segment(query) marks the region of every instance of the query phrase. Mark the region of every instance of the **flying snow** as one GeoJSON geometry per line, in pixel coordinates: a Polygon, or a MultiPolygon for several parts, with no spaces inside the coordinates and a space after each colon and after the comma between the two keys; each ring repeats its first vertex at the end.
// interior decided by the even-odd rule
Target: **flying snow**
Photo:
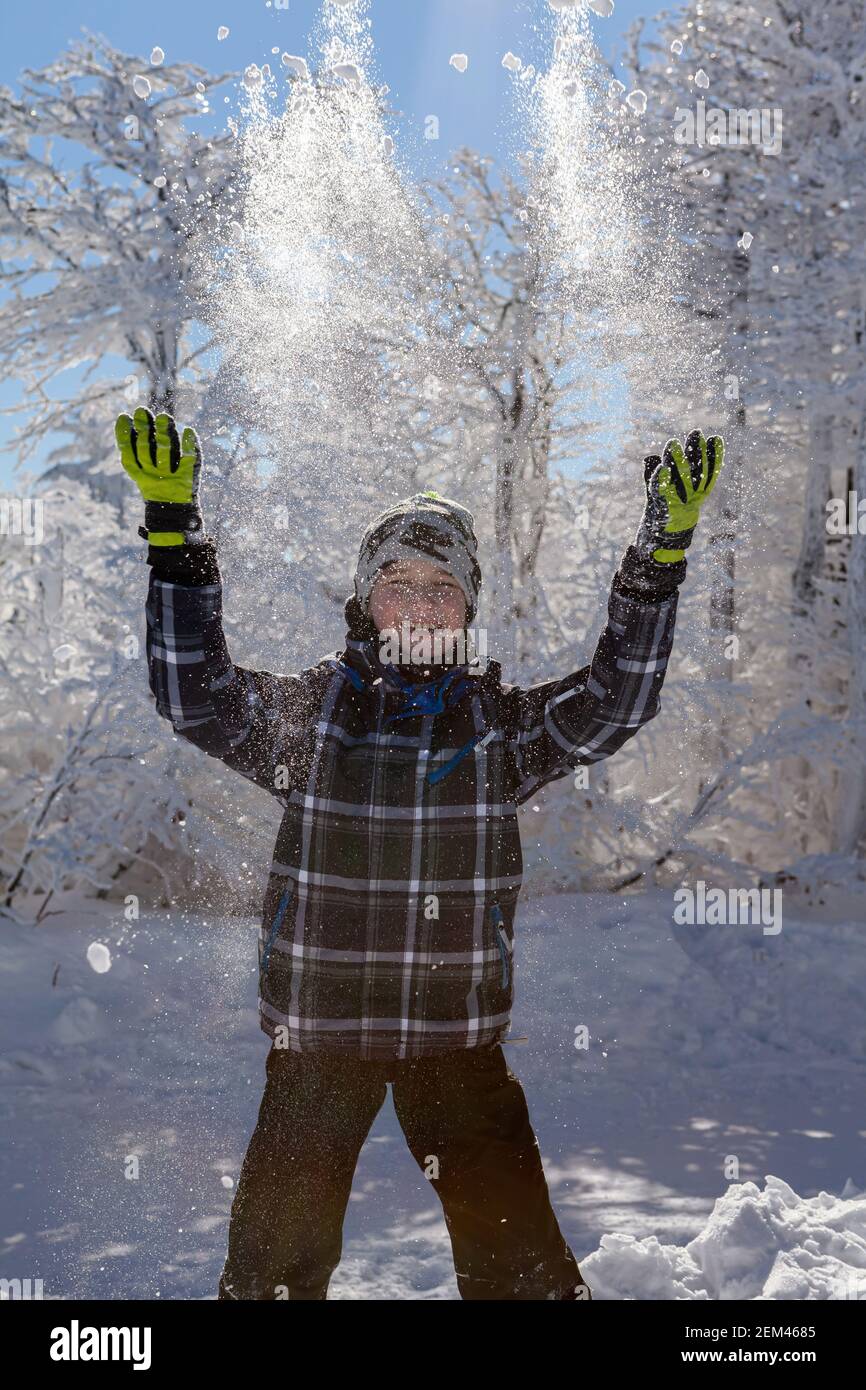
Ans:
{"type": "Polygon", "coordinates": [[[163,63],[165,56],[164,50],[160,47],[156,46],[152,50],[150,57],[150,61],[152,65],[157,66],[163,63]]]}
{"type": "Polygon", "coordinates": [[[630,108],[639,114],[645,113],[647,103],[647,93],[640,89],[635,89],[626,96],[626,101],[630,108]]]}
{"type": "Polygon", "coordinates": [[[151,83],[147,78],[141,75],[136,75],[133,80],[133,89],[136,95],[141,99],[145,99],[151,94],[151,83]]]}
{"type": "Polygon", "coordinates": [[[283,53],[281,59],[282,64],[299,78],[304,81],[309,81],[310,75],[308,64],[304,58],[286,53],[283,53]]]}
{"type": "Polygon", "coordinates": [[[680,55],[683,51],[683,41],[676,39],[671,42],[671,51],[675,54],[680,55]]]}
{"type": "Polygon", "coordinates": [[[502,57],[502,66],[510,71],[515,71],[519,70],[522,64],[521,59],[509,51],[502,57]]]}
{"type": "Polygon", "coordinates": [[[695,85],[701,88],[708,88],[710,84],[708,75],[706,73],[703,69],[699,69],[695,76],[695,85]]]}
{"type": "Polygon", "coordinates": [[[109,949],[101,942],[93,942],[87,947],[86,958],[88,963],[95,973],[102,974],[107,973],[111,967],[111,957],[109,949]]]}
{"type": "Polygon", "coordinates": [[[462,53],[455,53],[450,57],[449,62],[458,72],[462,73],[467,70],[469,60],[467,55],[462,53]]]}
{"type": "Polygon", "coordinates": [[[357,66],[352,63],[343,62],[335,64],[331,70],[335,75],[355,85],[360,85],[361,79],[361,74],[357,66]]]}
{"type": "Polygon", "coordinates": [[[227,26],[222,25],[218,27],[217,36],[218,41],[223,41],[229,36],[230,30],[227,26]]]}

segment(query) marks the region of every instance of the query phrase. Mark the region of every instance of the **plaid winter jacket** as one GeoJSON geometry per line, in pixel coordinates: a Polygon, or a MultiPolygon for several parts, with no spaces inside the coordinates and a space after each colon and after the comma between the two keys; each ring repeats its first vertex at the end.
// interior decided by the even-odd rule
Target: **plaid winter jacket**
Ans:
{"type": "Polygon", "coordinates": [[[415,694],[380,665],[374,642],[348,638],[344,651],[296,674],[270,674],[233,665],[221,627],[221,589],[214,548],[195,547],[197,568],[173,568],[166,552],[151,547],[147,623],[149,677],[158,710],[178,734],[274,795],[284,809],[264,898],[259,945],[259,1005],[262,1030],[293,1051],[341,1053],[367,1059],[402,1059],[491,1044],[506,1037],[514,995],[515,910],[523,873],[517,807],[546,783],[611,755],[656,715],[673,635],[678,592],[652,599],[625,590],[619,574],[611,589],[608,619],[588,668],[524,689],[501,684],[495,663],[483,674],[459,667],[437,686],[415,694]]]}

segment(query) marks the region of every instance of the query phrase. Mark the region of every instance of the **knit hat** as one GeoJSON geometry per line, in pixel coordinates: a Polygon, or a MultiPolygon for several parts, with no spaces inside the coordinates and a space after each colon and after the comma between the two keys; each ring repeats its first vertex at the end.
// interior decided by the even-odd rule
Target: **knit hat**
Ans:
{"type": "Polygon", "coordinates": [[[401,559],[417,559],[419,555],[433,561],[454,578],[464,592],[468,609],[467,624],[475,618],[481,578],[472,513],[457,503],[429,490],[400,501],[373,521],[363,536],[354,581],[355,594],[347,606],[347,616],[369,621],[368,602],[375,578],[385,565],[401,559]]]}

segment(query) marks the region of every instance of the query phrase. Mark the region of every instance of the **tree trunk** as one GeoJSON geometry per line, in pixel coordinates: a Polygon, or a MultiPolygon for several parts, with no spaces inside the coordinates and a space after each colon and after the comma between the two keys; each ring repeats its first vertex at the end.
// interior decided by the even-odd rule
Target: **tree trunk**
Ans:
{"type": "MultiPolygon", "coordinates": [[[[837,849],[845,855],[862,854],[866,835],[866,536],[858,531],[852,536],[846,583],[850,664],[847,729],[852,743],[841,781],[837,827],[837,849]]],[[[866,395],[864,397],[856,442],[856,464],[854,478],[854,489],[859,499],[866,496],[866,395]]]]}
{"type": "Polygon", "coordinates": [[[816,594],[816,585],[823,569],[827,534],[826,525],[827,516],[826,504],[831,495],[831,465],[833,434],[833,417],[819,411],[810,417],[808,464],[805,493],[803,527],[800,553],[793,580],[795,596],[802,611],[810,606],[816,594]]]}

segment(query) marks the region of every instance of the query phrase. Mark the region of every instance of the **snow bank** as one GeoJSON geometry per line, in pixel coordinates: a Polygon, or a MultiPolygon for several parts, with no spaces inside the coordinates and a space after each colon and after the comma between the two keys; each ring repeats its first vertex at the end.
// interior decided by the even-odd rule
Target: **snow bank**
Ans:
{"type": "Polygon", "coordinates": [[[685,1246],[661,1244],[654,1235],[640,1240],[628,1235],[603,1235],[598,1251],[581,1259],[581,1269],[596,1298],[668,1300],[866,1300],[866,1192],[847,1199],[823,1192],[812,1198],[800,1198],[784,1180],[767,1174],[763,1191],[751,1181],[733,1185],[717,1200],[705,1228],[685,1246]]]}

